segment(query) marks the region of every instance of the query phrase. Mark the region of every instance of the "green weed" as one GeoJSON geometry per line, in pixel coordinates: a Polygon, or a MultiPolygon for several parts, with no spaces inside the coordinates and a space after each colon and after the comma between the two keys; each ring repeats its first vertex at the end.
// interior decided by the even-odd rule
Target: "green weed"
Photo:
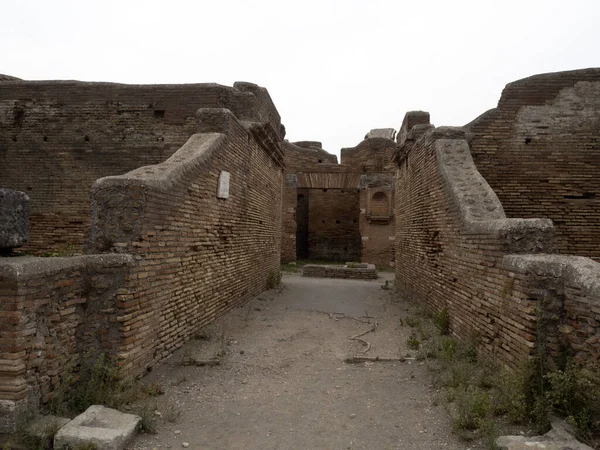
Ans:
{"type": "Polygon", "coordinates": [[[434,322],[436,326],[442,335],[448,335],[450,332],[450,316],[448,308],[444,308],[434,315],[434,322]]]}
{"type": "Polygon", "coordinates": [[[125,405],[130,405],[141,399],[161,395],[164,391],[163,387],[157,383],[145,384],[139,381],[122,379],[118,369],[113,360],[107,354],[101,354],[96,357],[87,356],[94,362],[88,368],[76,367],[67,367],[63,372],[60,384],[56,388],[48,407],[50,413],[55,415],[71,417],[82,412],[92,405],[97,404],[120,410],[124,409],[125,405]]]}
{"type": "Polygon", "coordinates": [[[156,434],[156,417],[155,413],[157,406],[155,401],[145,401],[131,409],[132,414],[137,414],[141,419],[140,426],[140,430],[146,433],[151,434],[156,434]]]}
{"type": "Polygon", "coordinates": [[[571,423],[583,438],[588,438],[593,434],[600,432],[600,364],[590,364],[582,366],[577,366],[570,360],[563,369],[550,372],[544,376],[549,385],[545,396],[553,410],[566,417],[567,421],[571,423]]]}
{"type": "Polygon", "coordinates": [[[417,337],[414,333],[411,333],[411,334],[407,340],[407,344],[408,348],[414,350],[418,350],[421,344],[420,340],[417,337]]]}
{"type": "Polygon", "coordinates": [[[474,430],[478,429],[483,425],[490,410],[490,401],[489,396],[486,392],[474,387],[469,387],[459,393],[455,402],[457,407],[456,416],[453,421],[453,428],[456,430],[462,429],[467,430],[474,430]]]}
{"type": "Polygon", "coordinates": [[[270,270],[268,274],[267,279],[266,285],[267,289],[275,289],[281,284],[282,274],[281,272],[277,272],[270,270]]]}
{"type": "Polygon", "coordinates": [[[405,320],[406,325],[407,325],[412,328],[417,328],[421,326],[421,320],[417,318],[409,317],[408,316],[405,320]]]}
{"type": "Polygon", "coordinates": [[[440,348],[439,355],[442,360],[447,361],[451,361],[455,358],[457,349],[457,343],[454,339],[450,338],[443,337],[440,342],[440,348]]]}

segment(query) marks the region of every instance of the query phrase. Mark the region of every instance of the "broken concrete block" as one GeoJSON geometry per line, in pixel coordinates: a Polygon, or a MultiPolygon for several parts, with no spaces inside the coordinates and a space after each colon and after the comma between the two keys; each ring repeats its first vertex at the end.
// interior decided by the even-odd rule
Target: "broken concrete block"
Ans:
{"type": "Polygon", "coordinates": [[[24,245],[28,239],[29,235],[29,198],[25,193],[8,189],[0,188],[0,251],[17,247],[24,245]]]}
{"type": "Polygon", "coordinates": [[[61,428],[54,437],[54,449],[63,450],[81,447],[92,444],[96,446],[97,450],[122,450],[134,436],[141,421],[139,416],[124,413],[98,405],[94,405],[61,428]]]}

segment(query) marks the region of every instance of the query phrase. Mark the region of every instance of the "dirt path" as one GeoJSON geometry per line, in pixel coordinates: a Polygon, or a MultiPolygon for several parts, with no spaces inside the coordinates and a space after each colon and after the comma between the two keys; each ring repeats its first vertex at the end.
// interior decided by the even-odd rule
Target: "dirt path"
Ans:
{"type": "Polygon", "coordinates": [[[399,318],[406,315],[407,305],[392,298],[390,291],[380,289],[385,279],[392,280],[391,273],[376,281],[315,279],[292,274],[284,276],[282,291],[268,291],[210,326],[203,339],[191,341],[146,379],[162,383],[167,393],[157,399],[159,414],[156,435],[142,435],[130,446],[130,450],[169,448],[182,448],[184,441],[192,449],[213,450],[324,449],[464,449],[469,447],[451,434],[448,419],[442,407],[433,406],[433,395],[426,367],[415,361],[345,364],[345,357],[362,354],[367,344],[348,338],[371,328],[377,323],[377,328],[361,337],[371,345],[367,356],[399,357],[407,355],[406,340],[410,329],[400,326],[399,318]],[[182,357],[210,358],[218,354],[224,363],[214,367],[181,366],[182,357]]]}

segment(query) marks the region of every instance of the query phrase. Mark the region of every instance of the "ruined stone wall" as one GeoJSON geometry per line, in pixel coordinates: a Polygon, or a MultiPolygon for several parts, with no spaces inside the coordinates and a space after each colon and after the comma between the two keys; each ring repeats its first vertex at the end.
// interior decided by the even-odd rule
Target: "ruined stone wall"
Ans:
{"type": "Polygon", "coordinates": [[[410,297],[434,311],[449,309],[453,334],[461,339],[476,336],[482,349],[507,363],[516,365],[530,354],[535,344],[535,316],[536,304],[522,289],[523,278],[502,267],[502,255],[513,253],[552,250],[552,227],[549,221],[506,219],[495,195],[476,170],[472,162],[464,135],[460,130],[437,129],[429,131],[411,146],[402,148],[404,154],[399,160],[395,195],[396,213],[396,284],[410,297]]]}
{"type": "Polygon", "coordinates": [[[282,226],[281,249],[281,263],[287,263],[296,261],[297,257],[297,211],[298,207],[297,202],[298,190],[295,185],[291,186],[285,184],[283,189],[282,200],[282,226]]]}
{"type": "Polygon", "coordinates": [[[396,148],[396,144],[393,140],[379,137],[375,137],[365,139],[355,147],[341,149],[341,164],[349,168],[349,171],[362,172],[375,172],[394,171],[394,167],[392,163],[392,156],[396,148]]]}
{"type": "Polygon", "coordinates": [[[361,238],[359,228],[359,217],[360,211],[359,194],[357,189],[309,189],[309,214],[308,242],[310,259],[330,261],[360,261],[361,255],[361,238]]]}
{"type": "Polygon", "coordinates": [[[467,126],[473,133],[471,148],[477,167],[498,195],[508,217],[540,217],[552,219],[557,228],[557,245],[561,252],[600,259],[600,241],[596,238],[600,233],[600,178],[597,171],[600,166],[600,141],[597,136],[600,125],[600,68],[539,75],[514,82],[507,85],[496,108],[486,113],[467,126]]]}
{"type": "Polygon", "coordinates": [[[393,199],[393,178],[394,166],[392,162],[392,156],[396,148],[396,143],[390,139],[379,137],[368,137],[354,148],[345,148],[341,150],[341,159],[344,166],[350,172],[361,172],[360,187],[360,231],[362,243],[361,247],[361,261],[374,264],[379,267],[389,267],[394,265],[394,237],[395,233],[393,199]]]}
{"type": "Polygon", "coordinates": [[[360,206],[360,231],[362,243],[362,261],[373,264],[381,268],[389,268],[394,265],[395,257],[395,247],[394,242],[395,236],[394,201],[394,174],[388,173],[371,173],[361,175],[360,206]]]}
{"type": "Polygon", "coordinates": [[[118,331],[122,339],[119,354],[126,373],[139,374],[169,355],[205,324],[266,288],[268,278],[278,273],[280,257],[282,185],[283,178],[282,159],[277,158],[277,133],[268,134],[269,126],[251,132],[227,110],[199,110],[199,128],[203,133],[194,135],[167,161],[157,166],[143,167],[127,174],[100,179],[94,185],[92,193],[92,226],[90,250],[96,252],[123,252],[132,254],[137,262],[127,283],[117,296],[117,308],[120,319],[118,331]],[[222,171],[230,172],[229,199],[217,198],[218,179],[222,171]]]}
{"type": "Polygon", "coordinates": [[[600,360],[600,264],[588,258],[575,256],[553,255],[508,255],[503,258],[504,266],[525,279],[523,285],[528,296],[541,306],[538,310],[538,342],[550,365],[558,366],[570,357],[576,364],[600,360]]]}
{"type": "Polygon", "coordinates": [[[204,108],[195,114],[197,134],[193,134],[181,148],[162,164],[141,167],[124,175],[102,178],[94,183],[91,195],[91,229],[86,247],[87,255],[64,258],[43,258],[27,256],[0,258],[0,303],[4,312],[0,318],[0,431],[15,431],[18,419],[49,399],[61,376],[68,376],[73,367],[106,352],[115,356],[124,376],[137,377],[169,355],[201,327],[266,288],[268,281],[278,275],[280,256],[282,176],[283,155],[279,146],[280,135],[270,122],[240,121],[226,108],[204,108]],[[226,172],[230,174],[230,184],[222,184],[226,172]]]}
{"type": "Polygon", "coordinates": [[[319,167],[337,165],[337,157],[323,150],[320,142],[312,141],[304,141],[292,143],[286,141],[282,143],[282,149],[284,153],[285,169],[285,180],[282,207],[282,249],[281,251],[282,263],[294,262],[297,258],[297,202],[298,172],[305,171],[318,170],[319,167]]]}
{"type": "Polygon", "coordinates": [[[237,83],[233,88],[210,84],[170,85],[131,85],[66,81],[5,81],[0,83],[0,186],[26,192],[31,197],[31,225],[30,242],[24,249],[38,254],[52,249],[81,252],[89,222],[90,189],[95,180],[104,176],[122,174],[141,166],[160,163],[173,154],[195,131],[195,111],[202,107],[225,107],[231,109],[240,119],[271,123],[274,129],[280,130],[280,119],[266,91],[250,83],[237,83]]]}
{"type": "Polygon", "coordinates": [[[507,219],[497,196],[477,170],[470,153],[465,131],[461,129],[439,128],[421,130],[422,135],[403,143],[397,156],[398,167],[396,189],[396,283],[405,294],[436,312],[446,308],[450,312],[452,333],[459,338],[475,338],[481,350],[510,365],[517,366],[540,347],[551,362],[570,353],[580,360],[598,358],[600,291],[597,281],[600,277],[600,265],[587,258],[555,255],[554,227],[548,219],[507,219]]]}
{"type": "Polygon", "coordinates": [[[3,309],[0,324],[0,432],[14,431],[18,419],[31,410],[36,410],[40,403],[49,401],[52,391],[58,387],[61,376],[67,376],[80,362],[80,355],[116,351],[121,339],[117,332],[119,319],[115,305],[115,297],[118,289],[123,288],[134,260],[128,255],[94,255],[66,258],[50,258],[20,257],[0,258],[0,304],[3,309]]]}
{"type": "Polygon", "coordinates": [[[286,173],[295,173],[305,171],[310,171],[319,167],[323,164],[338,164],[337,156],[329,153],[321,148],[321,143],[318,142],[304,141],[292,143],[286,141],[282,143],[282,148],[284,152],[285,158],[286,173]]]}
{"type": "MultiPolygon", "coordinates": [[[[308,141],[284,144],[286,167],[286,182],[283,211],[282,262],[294,261],[299,247],[298,239],[302,239],[305,226],[299,227],[297,205],[297,194],[309,196],[309,202],[314,198],[316,203],[309,205],[309,235],[306,252],[303,246],[299,253],[309,258],[328,260],[361,260],[383,267],[393,266],[394,256],[393,181],[393,166],[390,162],[392,151],[396,145],[390,138],[370,137],[353,149],[343,149],[343,157],[349,164],[336,164],[335,156],[328,154],[321,149],[320,143],[308,141]],[[333,193],[342,190],[349,192],[358,192],[358,216],[354,202],[320,194],[324,188],[333,193]],[[362,241],[357,248],[355,223],[362,241]],[[351,228],[340,227],[344,223],[351,228]]],[[[391,136],[394,130],[384,130],[391,136]]]]}

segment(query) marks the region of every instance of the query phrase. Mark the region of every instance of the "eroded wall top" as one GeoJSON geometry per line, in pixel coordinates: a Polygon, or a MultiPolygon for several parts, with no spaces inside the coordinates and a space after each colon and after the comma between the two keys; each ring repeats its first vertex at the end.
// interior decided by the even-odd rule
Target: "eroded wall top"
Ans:
{"type": "Polygon", "coordinates": [[[105,176],[122,174],[142,166],[157,164],[167,159],[197,131],[196,111],[200,108],[223,108],[231,110],[238,119],[246,123],[260,124],[267,138],[280,141],[284,132],[279,115],[266,89],[250,83],[239,82],[230,87],[215,84],[141,85],[71,81],[27,81],[2,79],[0,86],[0,186],[26,192],[31,200],[31,239],[27,250],[39,252],[69,248],[81,249],[89,220],[89,192],[95,180],[105,176]]]}
{"type": "Polygon", "coordinates": [[[600,166],[600,141],[597,134],[600,129],[600,68],[538,75],[509,83],[504,90],[497,107],[485,113],[466,126],[472,133],[471,150],[478,169],[500,198],[508,217],[540,217],[552,219],[557,228],[557,242],[561,252],[600,258],[600,243],[596,238],[600,232],[600,178],[597,171],[600,166]]]}

